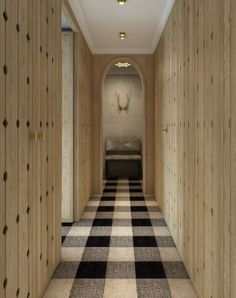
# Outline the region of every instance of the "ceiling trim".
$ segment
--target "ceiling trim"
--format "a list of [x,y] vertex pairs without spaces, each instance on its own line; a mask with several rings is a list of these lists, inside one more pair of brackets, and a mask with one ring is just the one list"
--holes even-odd
[[150,48],[123,48],[119,49],[115,48],[96,48],[93,38],[90,32],[89,26],[85,12],[80,2],[81,1],[77,1],[77,10],[70,2],[70,5],[73,11],[82,32],[87,42],[92,54],[153,54],[155,51],[161,37],[163,30],[164,30],[175,2],[175,0],[167,0],[161,20],[157,24],[157,29],[154,35]]
[[162,16],[160,22],[157,23],[157,29],[155,33],[153,38],[152,45],[153,52],[155,51],[158,44],[160,40],[162,34],[166,26],[168,20],[173,8],[175,1],[176,0],[168,0],[166,3]]
[[76,10],[72,3],[70,1],[70,5],[73,11],[78,23],[86,41],[89,47],[93,54],[94,44],[94,42],[92,37],[90,31],[86,15],[80,1],[77,1],[78,10],[77,8]]
[[149,48],[119,48],[121,49],[113,48],[100,48],[98,49],[94,48],[93,50],[92,48],[92,53],[95,54],[130,54],[153,54],[153,50]]

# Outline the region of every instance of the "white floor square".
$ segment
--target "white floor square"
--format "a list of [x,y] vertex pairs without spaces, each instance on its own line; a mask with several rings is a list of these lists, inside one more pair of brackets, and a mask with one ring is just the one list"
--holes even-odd
[[74,247],[62,247],[62,261],[76,261],[80,262],[83,254],[84,248]]
[[108,261],[111,262],[123,262],[125,261],[129,262],[133,262],[135,261],[134,252],[134,248],[132,247],[110,247],[109,252]]
[[133,227],[119,227],[113,226],[112,229],[111,236],[131,236],[133,235],[132,228]]
[[85,227],[81,226],[81,227],[72,226],[68,234],[68,236],[89,236],[91,229],[91,227]]
[[134,279],[106,279],[105,285],[104,298],[136,298],[137,296],[136,284],[136,280]]

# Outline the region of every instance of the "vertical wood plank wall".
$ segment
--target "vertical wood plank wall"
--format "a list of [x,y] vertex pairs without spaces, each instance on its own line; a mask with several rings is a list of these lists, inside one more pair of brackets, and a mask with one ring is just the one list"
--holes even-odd
[[[233,0],[231,0],[231,7],[229,10],[231,18],[231,70],[231,107],[230,111],[228,110],[230,118],[231,134],[231,206],[231,222],[230,224],[231,240],[231,297],[236,297],[236,236],[236,185],[235,181],[236,173],[236,99],[235,101],[236,95],[236,2]],[[228,212],[226,215],[229,216]],[[229,77],[226,78],[229,80]]]
[[0,297],[42,297],[43,292],[60,258],[60,244],[61,168],[61,47],[61,1],[53,0],[20,0],[0,0],[0,38],[1,42],[0,59],[0,232]]
[[177,0],[164,32],[158,45],[155,56],[155,191],[166,219],[186,266],[192,281],[199,297],[236,297],[236,199],[235,177],[236,161],[236,106],[235,101],[236,83],[236,5],[234,0]]
[[79,220],[82,213],[91,195],[91,177],[92,173],[91,169],[92,165],[91,138],[91,99],[92,93],[91,89],[92,75],[92,56],[87,44],[79,28],[78,31],[74,33],[74,220]]

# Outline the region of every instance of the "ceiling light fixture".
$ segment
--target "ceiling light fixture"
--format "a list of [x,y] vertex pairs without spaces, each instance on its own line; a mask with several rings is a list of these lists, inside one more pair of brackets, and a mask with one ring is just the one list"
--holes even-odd
[[121,68],[122,67],[126,68],[130,66],[131,66],[131,64],[126,62],[122,63],[123,62],[119,62],[115,64],[116,66]]
[[117,0],[119,4],[123,6],[124,5],[126,4],[126,0]]
[[120,39],[124,40],[126,37],[126,33],[125,32],[121,32],[119,33]]

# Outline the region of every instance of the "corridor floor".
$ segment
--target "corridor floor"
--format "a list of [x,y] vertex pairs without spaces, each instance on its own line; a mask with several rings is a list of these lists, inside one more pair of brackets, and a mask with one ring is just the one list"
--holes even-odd
[[62,260],[57,268],[45,294],[44,298],[64,298],[68,297],[89,298],[132,298],[141,297],[150,298],[155,297],[166,298],[170,297],[187,298],[196,297],[187,273],[155,199],[144,198],[140,181],[130,180],[106,180],[102,198],[93,198],[89,201],[81,220],[71,225],[65,223],[62,227]]

